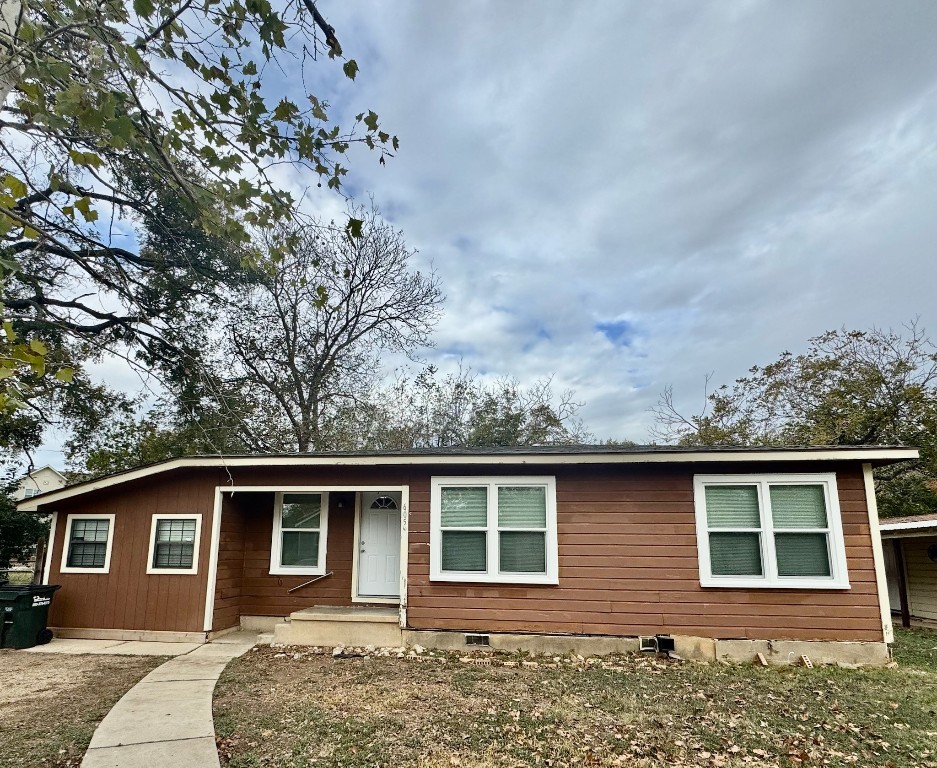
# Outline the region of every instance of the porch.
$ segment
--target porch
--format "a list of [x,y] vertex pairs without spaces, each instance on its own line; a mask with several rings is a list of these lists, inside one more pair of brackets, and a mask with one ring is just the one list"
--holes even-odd
[[285,645],[336,646],[356,646],[397,647],[404,644],[398,609],[391,606],[373,606],[361,605],[348,607],[328,606],[316,606],[293,612],[281,623],[275,624],[272,642]]
[[363,644],[384,644],[393,628],[399,633],[401,597],[405,578],[405,538],[407,487],[372,486],[281,486],[218,488],[219,525],[217,539],[216,580],[208,630],[217,633],[243,624],[252,617],[280,633],[274,641],[329,644],[332,639],[352,633],[376,632],[375,638]]

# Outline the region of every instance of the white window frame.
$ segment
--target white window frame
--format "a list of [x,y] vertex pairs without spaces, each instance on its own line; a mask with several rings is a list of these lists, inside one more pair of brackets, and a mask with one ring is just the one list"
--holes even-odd
[[[76,513],[67,515],[65,533],[64,531],[63,549],[60,568],[60,573],[89,574],[109,574],[115,525],[115,513]],[[108,538],[106,544],[104,568],[76,567],[71,567],[67,565],[70,546],[73,521],[82,519],[109,519]]]
[[[850,589],[836,476],[835,472],[810,474],[764,474],[694,475],[694,494],[700,580],[701,587],[799,589]],[[787,577],[778,575],[774,537],[775,533],[819,532],[819,529],[774,529],[769,490],[770,485],[819,485],[823,487],[828,519],[827,536],[831,575],[827,577]],[[752,485],[758,489],[762,570],[763,576],[724,576],[712,574],[709,544],[710,530],[730,532],[743,529],[709,529],[704,488],[715,485]]]
[[[270,575],[323,575],[326,571],[327,536],[328,522],[329,496],[327,491],[315,489],[304,489],[300,491],[276,491],[275,496],[272,532]],[[299,566],[285,566],[281,564],[282,544],[282,511],[283,499],[284,495],[310,495],[317,494],[321,496],[318,563],[317,567]],[[288,530],[304,530],[308,532],[311,529],[285,529]]]
[[[458,582],[555,585],[559,583],[558,566],[556,489],[555,476],[465,476],[461,477],[431,477],[430,580],[434,582]],[[499,528],[497,518],[497,489],[501,486],[523,486],[546,487],[546,527],[545,536],[546,574],[523,573],[499,573]],[[441,514],[441,493],[443,487],[488,487],[487,524],[485,528],[478,527],[470,530],[487,533],[487,572],[461,572],[443,571],[441,565],[442,537]],[[524,529],[502,529],[508,531]]]
[[[200,513],[180,514],[167,514],[157,513],[152,515],[151,530],[150,534],[146,573],[154,575],[196,575],[198,571],[202,517]],[[196,523],[193,546],[193,563],[191,568],[156,568],[153,564],[156,545],[156,536],[159,520],[174,520],[190,520],[194,519]]]

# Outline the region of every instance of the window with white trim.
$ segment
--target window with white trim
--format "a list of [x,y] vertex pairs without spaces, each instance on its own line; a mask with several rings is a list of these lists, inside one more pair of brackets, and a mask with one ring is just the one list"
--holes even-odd
[[780,474],[776,475],[698,475],[694,479],[697,532],[701,586],[708,587],[848,588],[849,584],[835,474]]
[[108,573],[109,569],[113,539],[114,514],[72,514],[67,517],[63,555],[60,569],[61,573]]
[[431,479],[431,581],[441,581],[558,584],[555,483],[554,477],[442,477]]
[[201,514],[154,514],[152,520],[147,569],[147,574],[167,574],[190,575],[198,574],[198,551],[201,528]]
[[328,494],[324,492],[282,492],[275,495],[273,535],[270,574],[282,574],[318,575],[325,573],[328,507]]

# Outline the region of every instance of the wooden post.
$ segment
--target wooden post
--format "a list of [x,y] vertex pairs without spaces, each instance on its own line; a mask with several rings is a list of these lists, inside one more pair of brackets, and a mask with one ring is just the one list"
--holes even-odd
[[39,539],[36,549],[33,571],[32,583],[38,585],[42,583],[45,559],[46,548],[48,545],[48,537]]
[[910,628],[910,615],[908,602],[907,587],[902,541],[899,537],[892,540],[898,579],[899,596],[902,628]]

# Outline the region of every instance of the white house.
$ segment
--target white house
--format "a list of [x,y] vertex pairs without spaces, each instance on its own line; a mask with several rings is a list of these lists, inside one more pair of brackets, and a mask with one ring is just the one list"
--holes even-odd
[[[22,478],[13,494],[13,499],[19,502],[37,495],[64,487],[67,483],[66,478],[59,472],[50,466],[46,465],[31,472]],[[20,510],[35,511],[35,507],[30,508],[29,504],[20,506]]]

